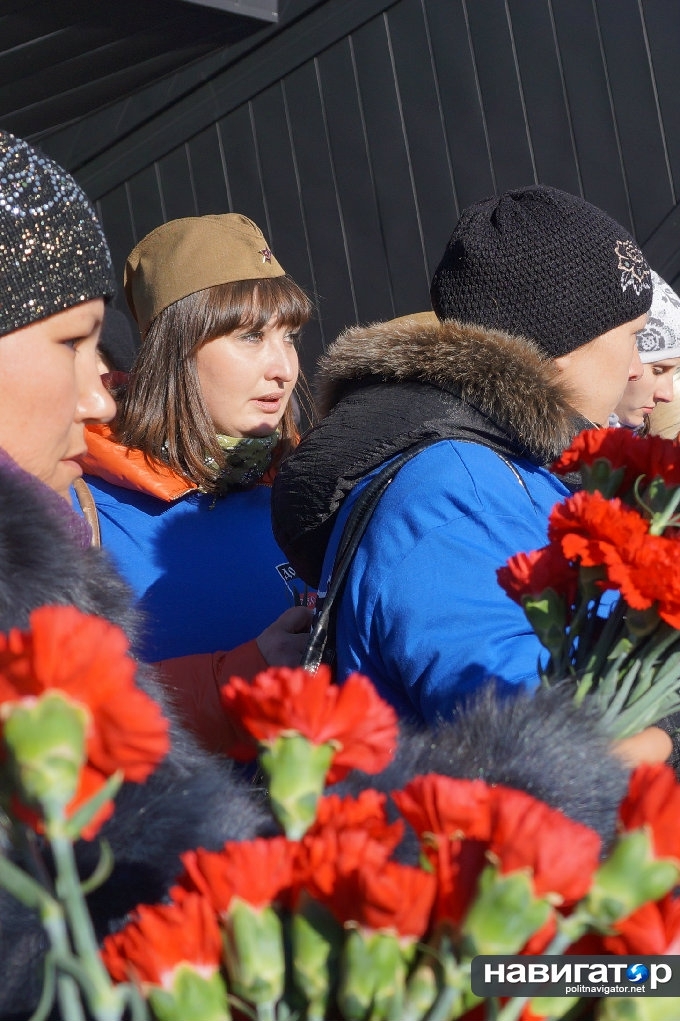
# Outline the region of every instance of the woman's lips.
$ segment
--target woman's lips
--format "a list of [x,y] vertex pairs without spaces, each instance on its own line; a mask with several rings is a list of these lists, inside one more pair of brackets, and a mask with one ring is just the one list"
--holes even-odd
[[253,402],[257,407],[266,412],[275,412],[279,410],[284,396],[278,393],[277,395],[270,395],[254,398]]

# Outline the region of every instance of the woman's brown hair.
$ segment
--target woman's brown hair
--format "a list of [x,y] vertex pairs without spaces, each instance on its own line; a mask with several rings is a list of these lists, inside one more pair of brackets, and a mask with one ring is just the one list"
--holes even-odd
[[[216,492],[219,470],[225,466],[225,453],[217,443],[215,429],[202,396],[195,356],[202,345],[239,327],[261,329],[273,318],[276,324],[298,331],[311,317],[314,308],[306,294],[287,276],[222,283],[191,294],[175,302],[156,316],[144,337],[127,385],[117,394],[118,410],[112,429],[118,442],[141,451],[150,459],[163,462],[208,492]],[[289,401],[281,425],[281,439],[276,452],[277,462],[298,442],[293,403]],[[301,374],[297,380],[306,396],[306,384]],[[208,457],[218,466],[217,470],[205,462]]]

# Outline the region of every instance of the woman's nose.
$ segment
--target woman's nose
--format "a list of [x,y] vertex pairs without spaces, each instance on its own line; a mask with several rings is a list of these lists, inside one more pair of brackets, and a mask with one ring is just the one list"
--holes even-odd
[[279,379],[285,382],[289,382],[295,379],[297,371],[297,355],[293,346],[288,341],[282,340],[273,346],[267,368],[267,378],[272,379]]
[[81,421],[91,421],[105,423],[111,421],[116,413],[116,405],[113,398],[103,385],[99,374],[96,370],[90,377],[82,389],[80,399],[78,403],[78,416]]

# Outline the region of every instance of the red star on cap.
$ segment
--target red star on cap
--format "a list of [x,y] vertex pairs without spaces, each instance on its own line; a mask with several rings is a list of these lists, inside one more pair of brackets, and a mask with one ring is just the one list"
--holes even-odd
[[263,263],[271,263],[272,255],[271,250],[267,247],[263,248],[265,249],[259,250],[258,254],[261,254],[263,258]]

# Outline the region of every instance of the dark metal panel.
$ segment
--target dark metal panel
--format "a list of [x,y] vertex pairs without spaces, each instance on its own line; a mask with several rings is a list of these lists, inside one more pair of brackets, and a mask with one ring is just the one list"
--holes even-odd
[[258,156],[254,139],[251,106],[247,104],[220,121],[218,126],[232,206],[232,211],[244,214],[256,222],[266,235],[268,232],[268,224]]
[[450,211],[450,223],[454,222],[460,210],[481,197],[495,193],[495,186],[488,137],[464,4],[458,0],[453,3],[443,3],[439,0],[426,0],[425,10],[434,59],[436,76],[449,155],[454,176],[458,208]]
[[634,235],[641,240],[647,239],[675,201],[671,176],[653,84],[638,0],[617,0],[617,4],[601,3],[595,9],[598,17],[621,150],[621,157],[631,205]]
[[663,131],[664,148],[668,157],[673,184],[674,202],[680,200],[680,100],[680,83],[679,79],[680,63],[680,5],[674,0],[647,0],[640,8],[642,19],[642,32],[648,51],[655,99],[658,105]]
[[565,81],[584,196],[590,201],[605,209],[628,229],[632,231],[632,213],[621,161],[621,154],[597,24],[594,14],[592,0],[551,0],[556,28],[556,34]]
[[187,143],[191,173],[196,200],[197,215],[216,214],[232,211],[229,194],[224,157],[219,133],[216,125],[212,125],[207,129],[201,132]]
[[[272,249],[288,274],[316,300],[305,219],[302,201],[296,154],[293,149],[289,119],[289,111],[283,86],[279,83],[260,94],[252,103],[253,124],[259,160],[263,192],[266,197],[267,235]],[[305,329],[301,354],[304,370],[309,373],[313,369],[314,359],[321,345],[320,326],[315,320]]]
[[[169,110],[159,110],[152,125],[140,125],[123,139],[117,139],[105,153],[96,155],[83,166],[69,166],[89,194],[99,196],[133,174],[152,159],[157,158],[200,130],[247,102],[260,91],[286,76],[290,71],[316,56],[323,48],[345,36],[380,11],[392,5],[397,0],[325,0],[298,22],[294,22],[270,36],[254,58],[242,55],[233,66],[226,66],[222,73],[214,75],[202,88],[194,90],[174,103]],[[225,65],[230,63],[225,53]]]
[[214,7],[220,10],[241,14],[271,22],[278,21],[278,0],[184,0],[184,2],[194,3],[200,6]]
[[107,194],[104,198],[97,203],[97,207],[107,238],[110,248],[113,262],[120,289],[115,301],[116,307],[127,310],[127,307],[122,288],[124,267],[127,257],[135,245],[138,239],[133,230],[127,186],[123,185]]
[[387,13],[388,44],[390,48],[396,87],[416,208],[425,247],[427,284],[440,259],[443,249],[457,218],[457,205],[451,165],[443,128],[441,107],[434,70],[430,38],[421,5],[407,0],[403,0]]
[[513,42],[509,27],[505,5],[495,0],[475,0],[471,2],[464,1],[468,16],[472,45],[493,162],[496,187],[499,191],[532,183],[537,179],[537,174],[513,49]]
[[127,96],[101,110],[80,118],[71,124],[54,132],[37,136],[39,143],[50,155],[64,166],[72,170],[97,155],[108,150],[115,140],[143,124],[149,125],[160,110],[168,108],[182,96],[198,86],[224,65],[224,56],[222,50],[194,62],[180,71],[163,77],[151,86],[139,89],[131,96]]
[[15,9],[5,7],[0,14],[0,119],[3,126],[23,136],[37,136],[84,116],[220,47],[229,48],[255,32],[262,24],[246,16],[198,8],[191,9],[176,0],[116,0],[116,4],[93,3],[89,0],[40,0]]
[[157,171],[157,166],[154,164],[132,177],[128,183],[128,194],[131,216],[131,220],[135,243],[156,227],[167,220],[166,213],[162,203],[162,199]]
[[365,120],[369,151],[383,229],[385,257],[389,269],[395,301],[395,315],[405,314],[429,307],[429,268],[422,229],[395,82],[387,26],[384,18],[376,18],[354,34],[353,41],[362,107]]
[[329,147],[325,113],[321,98],[316,63],[310,62],[286,78],[286,98],[303,210],[306,238],[313,275],[312,284],[318,305],[321,343],[328,344],[347,323],[356,321],[356,305],[349,268],[346,241],[338,195],[333,176],[332,156]]
[[659,225],[644,245],[644,252],[649,262],[663,278],[669,282],[680,273],[680,204],[677,204]]
[[197,215],[197,208],[192,177],[186,146],[181,146],[159,161],[157,167],[159,184],[165,217],[168,220]]
[[[150,99],[147,91],[119,110],[120,124],[107,120],[115,143],[109,153],[104,130],[91,132],[100,154],[81,180],[112,187],[102,205],[105,229],[114,228],[116,253],[171,216],[235,210],[250,216],[262,227],[287,270],[319,300],[321,323],[307,332],[304,365],[348,323],[383,318],[427,307],[430,274],[461,208],[499,189],[537,179],[582,193],[637,232],[655,266],[670,280],[680,275],[680,229],[673,184],[680,170],[680,5],[674,0],[382,0],[328,0],[231,68],[201,61],[180,87],[176,75]],[[120,140],[123,126],[130,127],[129,144]],[[201,83],[200,67],[211,68]],[[119,184],[129,175],[127,193]]]
[[530,138],[537,178],[540,183],[552,185],[577,194],[582,190],[569,111],[566,99],[562,70],[555,42],[550,4],[546,2],[527,4],[525,0],[509,0],[508,6],[511,35],[517,62],[517,69],[527,122],[527,134]]
[[[383,231],[377,200],[375,184],[369,159],[365,129],[356,81],[351,36],[326,50],[318,59],[318,71],[331,159],[330,169],[333,175],[352,283],[353,310],[357,323],[394,317],[394,297],[384,253]],[[349,306],[345,318],[349,324]]]

